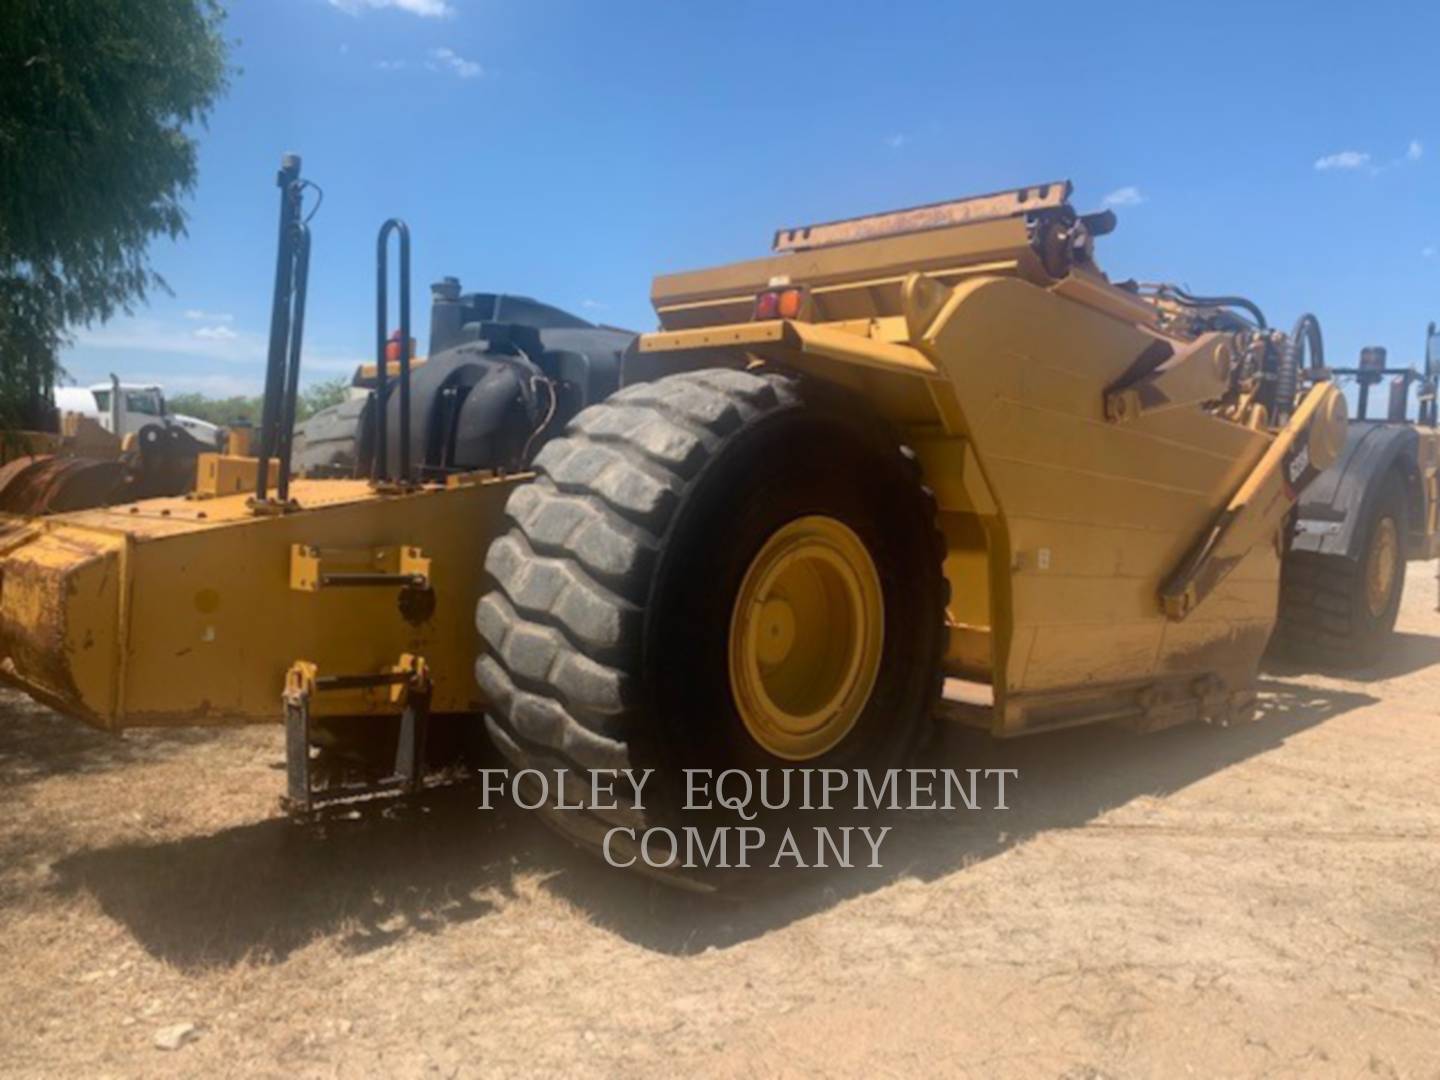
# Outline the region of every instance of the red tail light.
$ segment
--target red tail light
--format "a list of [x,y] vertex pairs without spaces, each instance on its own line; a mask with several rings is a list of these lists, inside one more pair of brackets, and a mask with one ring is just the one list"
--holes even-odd
[[795,319],[800,317],[804,304],[804,294],[801,288],[770,289],[757,295],[754,310],[754,318],[758,321],[765,321],[777,319]]

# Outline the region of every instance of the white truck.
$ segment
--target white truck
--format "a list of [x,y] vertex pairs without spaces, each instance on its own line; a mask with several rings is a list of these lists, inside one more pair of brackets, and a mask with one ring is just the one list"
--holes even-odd
[[76,413],[94,419],[105,429],[123,440],[127,435],[136,434],[146,425],[157,424],[166,427],[178,427],[207,447],[219,447],[222,436],[221,429],[214,424],[188,416],[168,412],[162,388],[156,384],[123,383],[113,374],[109,383],[99,383],[86,387],[61,387],[54,391],[56,405],[60,413]]

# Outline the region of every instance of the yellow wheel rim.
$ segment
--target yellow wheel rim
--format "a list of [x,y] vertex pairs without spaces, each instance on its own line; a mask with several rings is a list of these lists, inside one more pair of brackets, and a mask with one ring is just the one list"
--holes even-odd
[[734,702],[749,733],[768,753],[792,761],[813,759],[833,748],[850,733],[869,699],[878,674],[883,643],[884,595],[873,559],[856,533],[834,517],[813,515],[794,520],[773,533],[753,559],[744,576],[733,609],[729,638],[729,673]]
[[1367,607],[1372,617],[1381,617],[1388,608],[1399,562],[1399,544],[1398,531],[1393,518],[1385,517],[1378,522],[1366,564],[1365,581]]

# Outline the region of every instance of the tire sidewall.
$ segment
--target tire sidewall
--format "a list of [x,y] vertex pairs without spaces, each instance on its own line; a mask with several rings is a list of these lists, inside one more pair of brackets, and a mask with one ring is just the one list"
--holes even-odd
[[[1407,522],[1405,489],[1399,477],[1392,475],[1384,483],[1366,525],[1364,542],[1360,549],[1358,571],[1355,578],[1354,608],[1360,619],[1363,629],[1361,635],[1362,648],[1371,657],[1383,644],[1383,638],[1394,628],[1403,593],[1406,565]],[[1397,565],[1386,607],[1379,616],[1373,615],[1368,606],[1367,579],[1369,562],[1381,521],[1388,517],[1394,521],[1398,541]]]
[[[661,789],[674,810],[685,794],[677,785],[682,770],[828,768],[884,770],[908,760],[927,727],[935,676],[928,668],[943,624],[934,601],[940,587],[940,567],[928,542],[934,522],[926,520],[915,482],[893,440],[840,414],[799,403],[776,411],[731,437],[690,485],[678,510],[653,583],[646,624],[644,661],[653,693],[649,703],[669,779]],[[884,641],[875,688],[854,727],[837,746],[811,760],[797,762],[772,755],[754,741],[737,710],[729,682],[728,649],[733,606],[745,572],[766,540],[782,525],[811,513],[835,517],[857,533],[875,563],[884,597]]]

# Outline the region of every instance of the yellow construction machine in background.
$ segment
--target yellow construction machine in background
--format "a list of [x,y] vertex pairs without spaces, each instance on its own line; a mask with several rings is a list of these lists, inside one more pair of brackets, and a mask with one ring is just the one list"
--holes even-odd
[[[1407,561],[1440,557],[1440,426],[1436,426],[1440,381],[1440,336],[1433,322],[1428,326],[1422,366],[1391,367],[1385,347],[1364,348],[1355,367],[1326,367],[1318,356],[1312,379],[1353,380],[1357,385],[1357,415],[1350,421],[1345,445],[1337,461],[1302,496],[1296,510],[1295,529],[1282,572],[1281,618],[1271,647],[1291,657],[1328,666],[1354,666],[1377,661],[1391,642],[1404,586]],[[1382,417],[1371,416],[1370,392],[1389,376],[1388,404]]]

